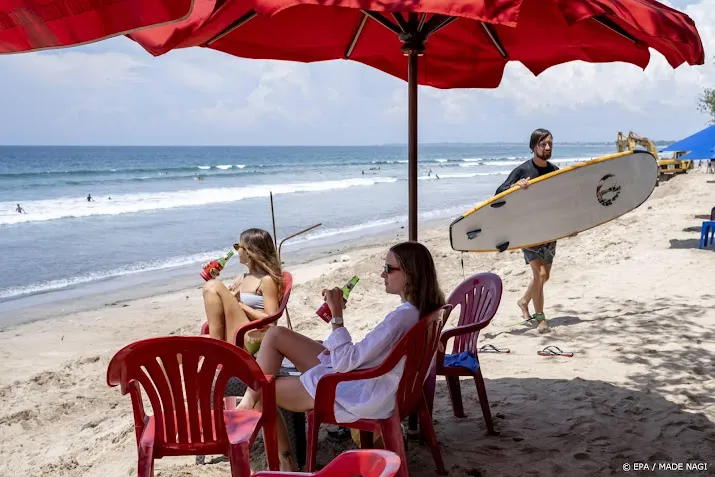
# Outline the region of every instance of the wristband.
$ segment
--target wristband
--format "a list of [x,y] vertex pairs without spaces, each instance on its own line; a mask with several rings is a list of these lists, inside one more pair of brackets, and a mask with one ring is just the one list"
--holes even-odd
[[330,324],[335,325],[343,325],[343,317],[332,317]]

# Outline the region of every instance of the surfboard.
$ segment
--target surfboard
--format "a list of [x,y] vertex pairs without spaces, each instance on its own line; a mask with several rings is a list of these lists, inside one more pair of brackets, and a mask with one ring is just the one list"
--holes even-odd
[[529,187],[525,190],[515,186],[481,203],[453,221],[450,227],[450,238],[452,249],[459,251],[482,252],[504,251],[525,248],[559,239],[606,223],[638,207],[647,200],[656,186],[658,175],[658,164],[654,156],[645,151],[627,151],[571,165],[529,181]]

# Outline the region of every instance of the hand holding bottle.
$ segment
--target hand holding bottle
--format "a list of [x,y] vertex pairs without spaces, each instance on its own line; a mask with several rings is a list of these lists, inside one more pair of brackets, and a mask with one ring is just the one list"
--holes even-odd
[[326,323],[330,323],[334,313],[337,313],[336,317],[342,317],[342,310],[344,309],[350,293],[359,280],[358,276],[353,276],[349,282],[342,288],[324,289],[322,292],[325,301],[316,312]]
[[328,306],[333,317],[338,316],[342,316],[342,312],[346,307],[346,302],[344,299],[344,294],[342,288],[335,287],[331,289],[323,289],[322,294]]

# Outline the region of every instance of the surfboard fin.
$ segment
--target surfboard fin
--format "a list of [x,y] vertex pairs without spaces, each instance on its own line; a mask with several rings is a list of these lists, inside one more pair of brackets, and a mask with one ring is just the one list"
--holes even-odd
[[495,208],[499,208],[505,205],[506,203],[507,202],[503,200],[501,201],[495,202],[490,204],[490,207]]
[[503,252],[508,249],[509,245],[509,243],[508,241],[497,245],[496,247],[499,252]]
[[467,233],[467,237],[469,240],[473,240],[474,239],[480,234],[482,230],[480,229],[474,229],[476,230],[468,231]]

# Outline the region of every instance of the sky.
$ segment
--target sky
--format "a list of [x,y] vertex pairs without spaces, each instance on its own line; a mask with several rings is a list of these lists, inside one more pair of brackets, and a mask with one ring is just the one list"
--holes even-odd
[[[339,61],[308,64],[240,59],[204,48],[184,49],[154,58],[129,39],[120,37],[80,47],[36,53],[0,56],[0,145],[365,145],[407,142],[407,83],[359,63]],[[673,71],[660,54],[651,49],[651,62],[645,71],[633,65],[618,63],[596,65],[577,62],[556,66],[535,77],[517,62],[508,63],[501,85],[496,89],[441,90],[420,86],[419,109],[419,142],[523,142],[537,126],[552,130],[556,141],[614,141],[618,131],[632,131],[655,140],[681,139],[707,126],[709,118],[697,110],[698,96],[705,87],[715,87],[715,0],[671,0],[668,4],[688,14],[695,22],[705,47],[706,65],[693,67],[686,64]]]

